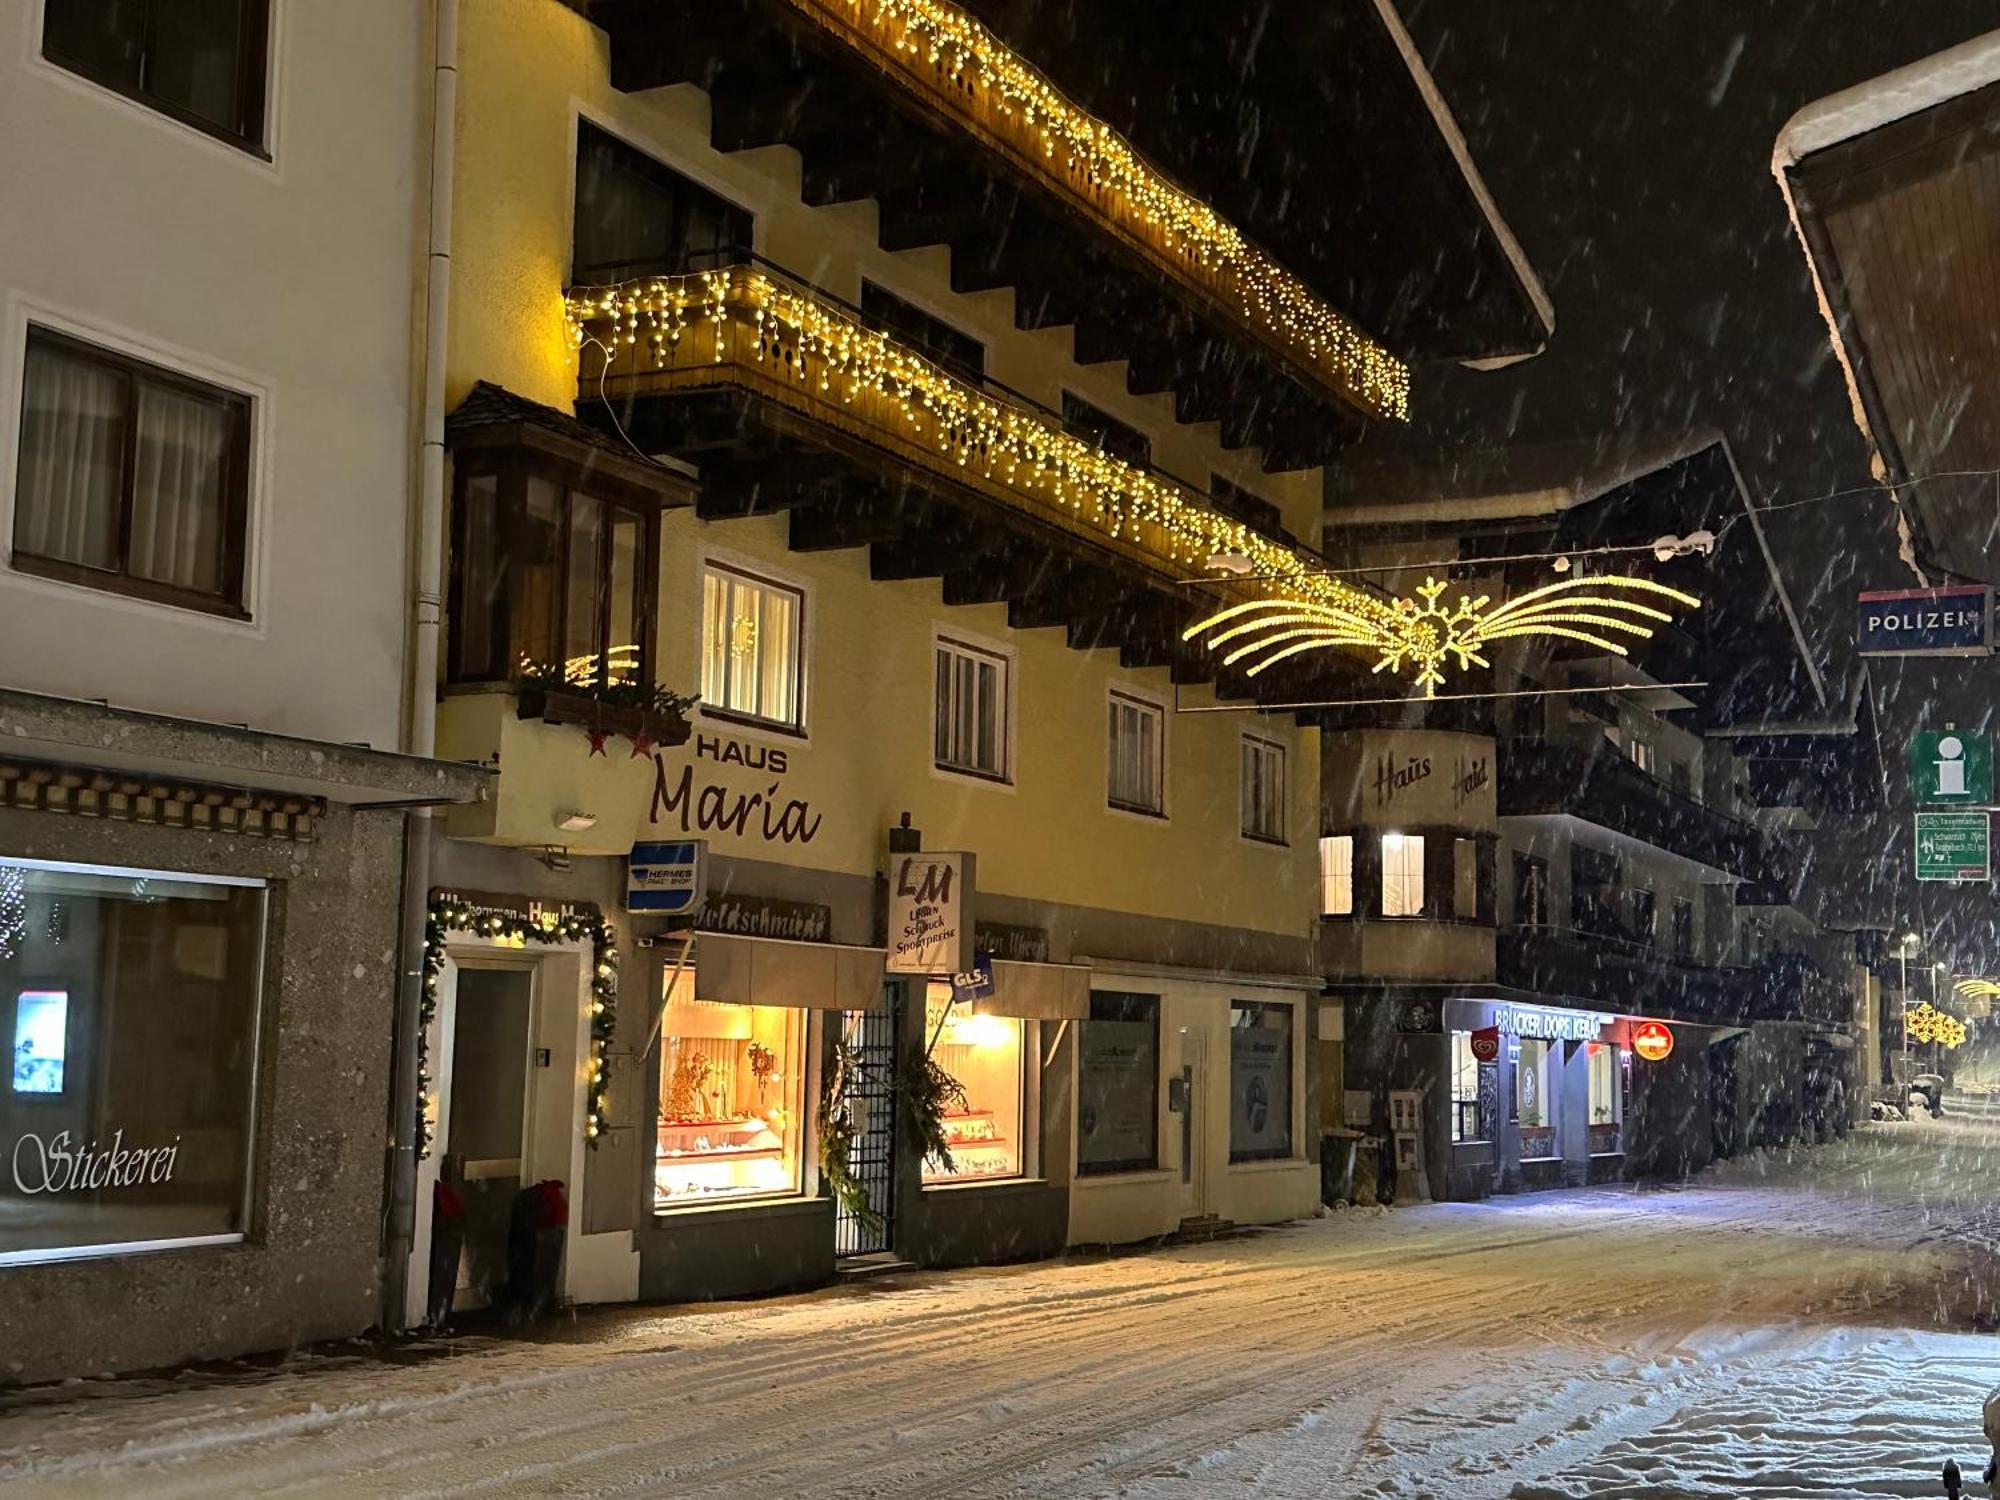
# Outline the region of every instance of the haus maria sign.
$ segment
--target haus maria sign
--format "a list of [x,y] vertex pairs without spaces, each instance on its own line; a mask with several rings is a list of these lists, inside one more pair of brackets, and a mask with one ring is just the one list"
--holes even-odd
[[1981,584],[1941,588],[1862,592],[1858,600],[1857,643],[1861,655],[1985,655],[1991,653],[1992,589]]
[[[720,833],[766,845],[809,844],[818,834],[823,819],[806,800],[785,794],[784,781],[790,769],[790,756],[786,749],[698,733],[693,739],[693,755],[687,763],[672,769],[663,753],[654,754],[655,779],[649,821],[686,835]],[[724,776],[727,768],[757,775],[765,785],[737,791]]]
[[887,972],[899,974],[939,975],[969,972],[975,967],[969,889],[973,878],[974,856],[968,853],[893,853],[890,864]]

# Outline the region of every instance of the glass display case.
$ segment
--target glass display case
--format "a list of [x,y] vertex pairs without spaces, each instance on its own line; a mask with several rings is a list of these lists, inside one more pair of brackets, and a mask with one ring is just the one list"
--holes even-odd
[[655,1209],[680,1208],[737,1199],[800,1193],[801,1178],[807,1012],[795,1008],[736,1005],[677,999],[668,1005],[663,1030],[655,1178]]
[[946,1114],[942,1123],[953,1157],[950,1171],[935,1155],[924,1162],[923,1180],[927,1185],[1017,1177],[1023,1173],[1024,1022],[1018,1019],[973,1013],[965,1007],[933,998],[927,1007],[927,1038],[936,1037],[932,1057],[964,1089],[965,1105]]

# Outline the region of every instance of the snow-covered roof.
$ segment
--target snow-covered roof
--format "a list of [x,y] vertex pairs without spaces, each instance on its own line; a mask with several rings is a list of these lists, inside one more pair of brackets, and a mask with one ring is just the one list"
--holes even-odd
[[[1476,165],[1462,131],[1391,0],[1374,0],[1375,6],[1466,183],[1544,329],[1544,336],[1554,333],[1555,313],[1553,302],[1501,212]],[[1477,368],[1495,368],[1533,356],[1525,353],[1491,360],[1467,361]]]
[[1820,151],[2000,81],[2000,30],[1996,30],[1811,103],[1796,113],[1780,131],[1774,148],[1773,169],[1782,174],[1788,166]]

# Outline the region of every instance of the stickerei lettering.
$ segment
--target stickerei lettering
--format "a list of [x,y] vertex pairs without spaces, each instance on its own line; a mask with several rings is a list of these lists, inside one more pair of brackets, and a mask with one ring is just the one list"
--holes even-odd
[[[716,781],[696,787],[693,764],[682,766],[676,780],[662,753],[653,756],[656,775],[649,822],[676,821],[681,834],[724,832],[740,837],[760,836],[766,843],[811,843],[824,820],[803,799],[780,799],[780,783],[774,780],[761,792],[739,793]],[[783,749],[735,742],[703,735],[695,738],[695,758],[781,776],[788,770],[788,756]]]
[[180,1136],[165,1146],[126,1148],[120,1127],[107,1148],[100,1148],[95,1139],[82,1146],[65,1130],[48,1139],[34,1133],[22,1134],[15,1142],[10,1163],[15,1190],[24,1195],[93,1191],[109,1188],[157,1185],[171,1182],[176,1168]]

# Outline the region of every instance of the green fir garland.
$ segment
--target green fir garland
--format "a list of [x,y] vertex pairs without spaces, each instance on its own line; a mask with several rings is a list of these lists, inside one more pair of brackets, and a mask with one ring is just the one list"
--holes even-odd
[[584,1125],[585,1138],[594,1149],[608,1125],[606,1105],[610,1067],[609,1049],[615,1030],[618,989],[618,957],[611,923],[592,908],[535,909],[527,912],[477,905],[445,892],[434,892],[428,912],[418,1039],[417,1083],[419,1094],[416,1147],[419,1158],[428,1158],[433,1137],[427,1108],[432,1094],[428,1036],[436,1014],[448,936],[463,931],[484,940],[519,946],[534,943],[553,945],[588,940],[592,947],[590,1042]]

